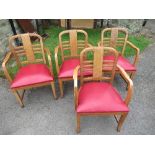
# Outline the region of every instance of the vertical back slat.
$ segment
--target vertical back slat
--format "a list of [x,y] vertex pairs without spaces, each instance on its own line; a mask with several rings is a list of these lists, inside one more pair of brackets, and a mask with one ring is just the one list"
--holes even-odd
[[36,60],[35,59],[32,46],[29,34],[25,34],[21,35],[22,40],[24,49],[26,53],[27,59],[30,63],[32,63]]
[[101,79],[103,74],[102,70],[103,66],[103,50],[101,49],[95,49],[94,53],[93,66],[93,79],[96,80],[100,80]]
[[71,51],[71,56],[76,56],[77,54],[77,34],[76,30],[72,30],[74,31],[70,31],[70,45],[71,49],[70,47]]
[[[125,47],[126,49],[126,44],[128,37],[128,32],[126,28],[114,27],[116,28],[107,28],[103,30],[102,29],[101,36],[101,41],[100,45],[106,47],[112,47],[116,49],[119,48],[119,52],[120,51],[122,55],[124,55]],[[105,35],[110,32],[111,36]],[[119,34],[123,34],[122,36],[120,35],[119,37]]]
[[[108,81],[112,83],[114,78],[116,67],[118,57],[118,53],[114,48],[110,47],[88,47],[90,48],[86,48],[81,52],[80,57],[80,74],[81,72],[80,81],[82,85],[84,81],[104,81],[102,80]],[[107,53],[114,56],[114,60],[105,60],[104,57]],[[89,60],[87,56],[90,54],[91,52],[93,55],[93,59],[91,60]]]
[[110,42],[110,46],[115,48],[116,46],[116,44],[118,36],[118,29],[117,28],[113,28],[111,31],[111,37]]

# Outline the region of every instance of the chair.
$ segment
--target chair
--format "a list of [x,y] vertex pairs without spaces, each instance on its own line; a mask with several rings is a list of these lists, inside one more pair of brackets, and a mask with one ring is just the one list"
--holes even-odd
[[[78,66],[80,62],[79,57],[80,51],[85,48],[90,46],[92,45],[88,44],[88,36],[86,32],[82,30],[65,30],[59,34],[59,44],[55,49],[55,56],[56,68],[58,76],[58,80],[60,89],[61,97],[63,97],[63,82],[73,80],[73,73],[74,69]],[[59,55],[60,57],[57,56]]]
[[[38,34],[32,33],[27,33],[25,34],[20,34],[10,37],[9,42],[9,46],[10,50],[7,54],[3,61],[2,66],[6,77],[10,83],[10,87],[12,91],[16,97],[19,102],[21,107],[24,107],[23,99],[24,95],[26,89],[43,86],[46,85],[51,85],[54,97],[56,99],[56,95],[54,83],[54,79],[52,71],[52,65],[51,61],[50,52],[47,48],[44,47],[42,39]],[[9,73],[9,69],[7,69],[7,65],[8,63],[14,60],[18,67],[18,71],[13,78]],[[16,43],[17,39],[19,41],[18,46]],[[22,92],[22,94],[19,93],[20,89]],[[33,41],[31,40],[36,40],[38,41]]]
[[[118,52],[114,49],[110,47],[90,47],[92,48],[87,48],[82,51],[80,57],[80,65],[79,67],[78,65],[74,71],[73,79],[74,77],[74,98],[77,121],[77,126],[76,130],[78,134],[80,131],[80,118],[86,116],[100,116],[111,115],[109,116],[113,115],[118,123],[117,131],[120,131],[122,125],[129,111],[128,105],[130,101],[132,94],[133,84],[127,73],[123,70],[123,68],[118,65],[117,66],[121,76],[126,82],[128,84],[128,88],[126,98],[124,99],[120,96],[119,92],[112,85],[115,74],[116,67],[118,55]],[[102,58],[104,57],[110,53],[114,58],[113,60],[106,60]],[[89,53],[93,53],[93,59],[90,59],[86,58],[86,55],[89,55]],[[78,75],[80,71],[80,87],[78,87]],[[90,72],[89,76],[84,76],[85,72]],[[118,116],[120,116],[119,120]]]
[[[139,58],[139,48],[138,48],[129,41],[128,40],[128,33],[127,29],[123,28],[105,28],[101,33],[101,41],[97,44],[100,46],[108,47],[112,47],[116,49],[120,52],[118,59],[118,63],[130,76],[133,80],[133,78],[137,69],[136,68],[137,63]],[[124,57],[125,51],[126,49],[130,50],[130,54],[131,52],[135,55],[134,58],[133,62],[131,62],[126,58]],[[110,60],[114,58],[110,56],[109,56],[105,57],[105,59],[109,59]],[[118,70],[117,68],[117,72],[119,72]]]

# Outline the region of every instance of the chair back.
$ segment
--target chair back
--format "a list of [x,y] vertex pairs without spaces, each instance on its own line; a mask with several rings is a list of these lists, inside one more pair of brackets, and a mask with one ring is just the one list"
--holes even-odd
[[126,44],[128,37],[128,33],[127,29],[123,28],[107,28],[103,30],[102,29],[101,36],[101,46],[108,47],[112,47],[116,49],[121,52],[122,56],[124,53],[124,49],[125,51]]
[[[21,34],[15,35],[10,37],[9,42],[9,47],[15,58],[17,63],[18,67],[21,67],[23,65],[33,63],[43,63],[45,64],[46,62],[44,50],[42,38],[40,35],[33,33],[24,33],[26,34]],[[18,41],[18,45],[17,46],[16,41]]]
[[61,51],[62,59],[62,60],[72,58],[79,57],[80,53],[83,49],[87,47],[88,43],[88,36],[86,32],[82,30],[64,30],[66,31],[62,31],[59,35],[59,42]]
[[[118,57],[118,53],[114,48],[108,47],[88,47],[90,48],[86,48],[81,52],[80,57],[80,80],[82,85],[84,81],[108,81],[112,83],[114,78],[116,67]],[[109,60],[108,59],[104,59],[105,56],[109,55],[108,56],[110,55],[114,58]]]

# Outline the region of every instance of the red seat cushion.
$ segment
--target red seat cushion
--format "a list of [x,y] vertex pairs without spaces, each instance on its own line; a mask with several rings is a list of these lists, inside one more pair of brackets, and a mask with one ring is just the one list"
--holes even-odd
[[[128,59],[124,58],[123,56],[120,56],[119,55],[118,60],[117,64],[121,66],[123,68],[124,68],[125,71],[136,71],[136,70],[135,66],[130,63]],[[114,60],[114,57],[112,56],[105,56],[104,59],[107,60]]]
[[73,58],[75,59],[70,59],[66,60],[62,63],[58,77],[60,78],[64,78],[73,77],[73,73],[75,68],[79,65],[80,65],[80,60],[77,58]]
[[36,84],[40,83],[53,81],[53,78],[51,74],[49,69],[48,68],[45,64],[30,64],[26,66],[25,66],[21,68],[20,68],[15,77],[11,85],[11,88],[16,88],[24,86],[33,85],[31,84]]
[[113,112],[127,112],[129,111],[128,107],[124,102],[119,94],[115,89],[110,83],[100,82],[92,82],[88,83],[85,83],[80,89],[78,101],[77,113],[95,113],[106,112],[104,113]]
[[[73,73],[75,68],[79,65],[80,65],[80,60],[76,58],[72,59],[69,59],[64,61],[60,69],[60,71],[58,77],[61,78],[66,78],[73,77]],[[92,75],[92,71],[89,70],[85,70],[83,74],[85,76],[87,76]],[[78,76],[80,76],[80,72],[79,70]]]

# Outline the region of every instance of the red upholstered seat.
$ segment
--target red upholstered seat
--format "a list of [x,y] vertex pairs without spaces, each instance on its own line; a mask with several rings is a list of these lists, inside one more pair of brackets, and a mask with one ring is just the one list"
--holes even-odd
[[[123,70],[130,71],[136,71],[136,70],[135,66],[130,63],[128,59],[124,58],[123,56],[119,56],[118,59],[118,60],[117,64],[121,66],[123,68],[125,69]],[[107,60],[112,60],[115,58],[112,56],[105,56],[104,59]]]
[[51,74],[49,69],[48,68],[45,64],[30,64],[26,66],[25,66],[21,68],[20,68],[15,77],[11,85],[11,88],[15,88],[19,87],[26,86],[34,84],[36,84],[44,82],[48,82],[53,81],[53,78]]
[[73,77],[73,73],[75,68],[79,65],[80,65],[80,60],[77,58],[72,58],[74,59],[70,59],[66,60],[62,63],[58,77],[61,78]]
[[81,88],[79,93],[79,97],[77,111],[79,113],[89,113],[112,112],[128,112],[129,110],[127,106],[124,102],[119,94],[115,89],[110,83],[100,82],[91,82],[89,83],[85,83]]

